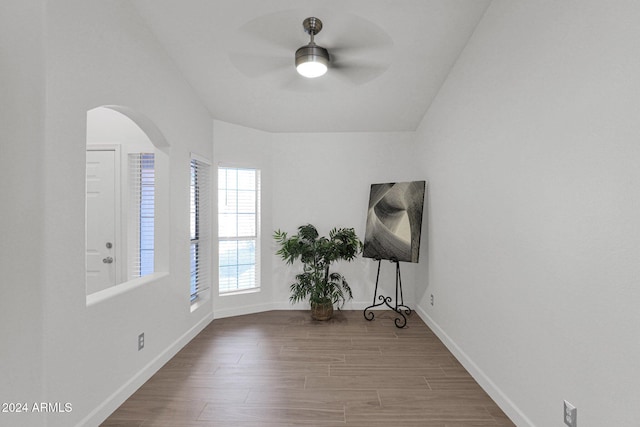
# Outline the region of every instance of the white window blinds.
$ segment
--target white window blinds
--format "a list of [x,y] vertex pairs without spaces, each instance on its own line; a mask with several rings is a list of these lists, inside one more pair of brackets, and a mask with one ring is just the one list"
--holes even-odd
[[155,161],[153,153],[133,153],[128,155],[129,182],[128,233],[128,243],[127,247],[128,257],[128,279],[145,276],[154,272],[154,243],[155,221]]
[[191,274],[190,281],[190,298],[192,302],[196,301],[201,293],[209,288],[211,259],[210,252],[210,237],[211,233],[210,218],[210,166],[206,161],[192,156],[190,167],[190,241],[190,270]]
[[224,293],[259,288],[259,231],[260,183],[260,171],[256,169],[220,167],[218,173],[219,276],[219,292]]

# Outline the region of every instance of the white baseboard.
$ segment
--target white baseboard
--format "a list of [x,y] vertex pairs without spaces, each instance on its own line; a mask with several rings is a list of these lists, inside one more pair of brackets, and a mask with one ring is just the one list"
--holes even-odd
[[[214,319],[220,319],[230,317],[257,313],[274,310],[308,310],[309,306],[308,302],[293,305],[288,302],[255,304],[223,309],[218,308],[214,308]],[[363,310],[371,305],[371,301],[348,301],[342,309],[345,310]],[[383,306],[374,308],[377,310],[387,309],[387,307]]]
[[277,304],[269,303],[263,303],[261,304],[257,304],[235,307],[227,309],[214,308],[214,319],[219,319],[236,316],[258,313],[272,310],[281,309],[277,308]]
[[213,314],[209,314],[186,332],[146,365],[136,374],[118,389],[82,420],[75,427],[94,426],[99,425],[124,402],[180,350],[187,344],[213,320]]
[[418,306],[415,311],[418,315],[436,335],[485,391],[517,426],[522,426],[535,427],[535,425],[477,365],[448,335],[427,313],[424,309]]

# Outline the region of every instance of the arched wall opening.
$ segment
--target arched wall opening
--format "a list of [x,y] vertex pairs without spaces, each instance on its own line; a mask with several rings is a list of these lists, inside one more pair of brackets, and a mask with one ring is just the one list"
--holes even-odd
[[86,283],[87,295],[95,299],[98,294],[113,294],[114,288],[122,290],[148,282],[158,273],[168,273],[169,205],[169,144],[155,124],[145,116],[127,107],[107,105],[87,110],[86,159],[87,163],[85,216],[86,270]]

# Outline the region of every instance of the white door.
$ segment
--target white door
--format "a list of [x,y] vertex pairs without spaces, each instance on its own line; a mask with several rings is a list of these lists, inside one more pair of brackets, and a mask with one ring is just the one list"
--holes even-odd
[[116,237],[116,169],[116,152],[112,150],[87,150],[86,198],[86,273],[87,295],[115,285],[117,280]]

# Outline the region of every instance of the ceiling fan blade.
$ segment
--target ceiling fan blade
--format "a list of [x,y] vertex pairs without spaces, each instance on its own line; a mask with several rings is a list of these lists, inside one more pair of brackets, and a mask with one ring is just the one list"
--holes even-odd
[[393,40],[383,29],[373,22],[352,14],[338,14],[328,19],[325,25],[325,30],[317,36],[316,42],[333,52],[337,54],[350,56],[357,55],[390,52],[393,45]]
[[366,61],[358,61],[354,60],[348,62],[344,61],[340,62],[332,63],[329,72],[353,85],[360,85],[371,81],[377,78],[385,72],[389,67],[389,63]]
[[288,69],[295,70],[293,55],[289,56],[277,56],[266,54],[248,53],[230,52],[229,58],[235,67],[248,77],[255,78],[271,75]]
[[369,56],[364,56],[354,57],[347,55],[335,55],[330,50],[331,59],[329,72],[335,72],[340,77],[347,80],[352,84],[357,85],[366,83],[380,76],[390,67],[391,63],[389,55]]
[[343,57],[356,57],[387,56],[392,52],[392,45],[383,44],[373,45],[369,45],[362,43],[359,45],[350,45],[341,42],[338,46],[333,45],[329,46],[325,46],[330,52],[333,55]]
[[299,47],[308,42],[308,37],[302,30],[301,21],[298,16],[289,12],[277,12],[261,16],[246,23],[238,29],[239,40],[235,44],[242,47],[246,50],[254,49],[258,52],[267,49],[271,49],[270,52],[277,52],[281,53],[294,51]]

